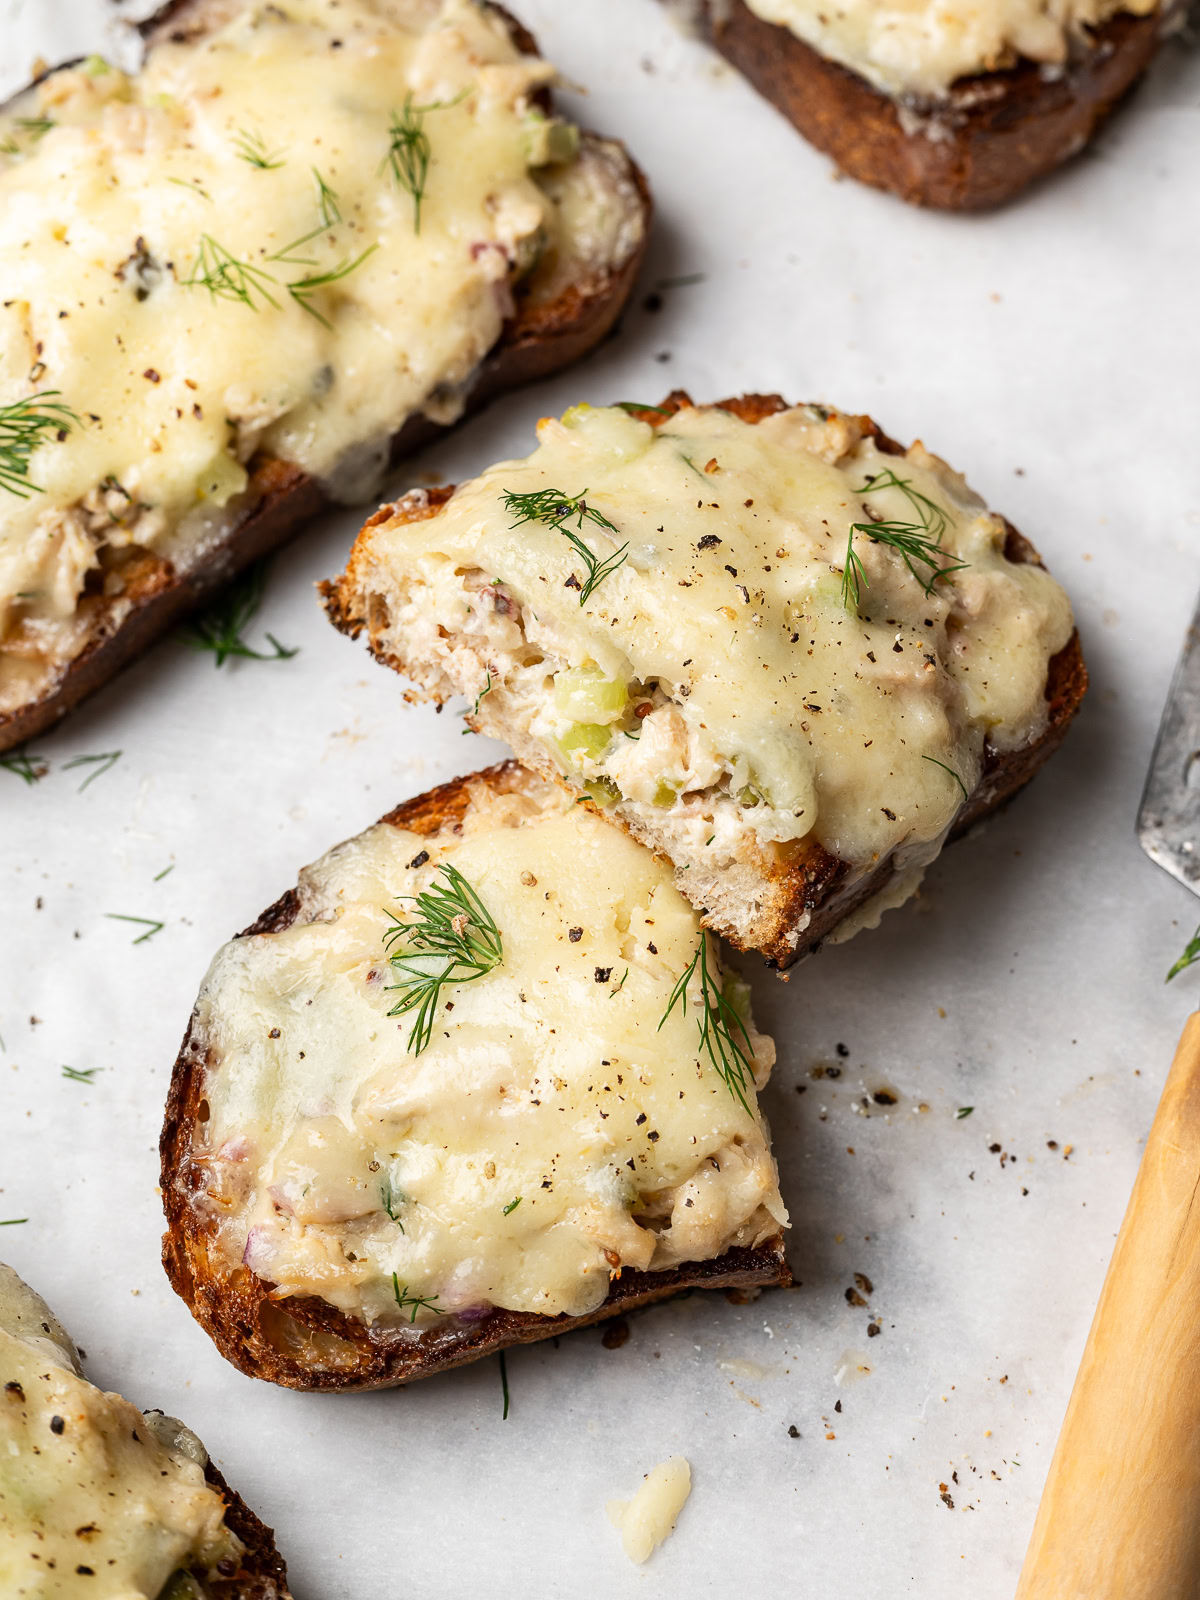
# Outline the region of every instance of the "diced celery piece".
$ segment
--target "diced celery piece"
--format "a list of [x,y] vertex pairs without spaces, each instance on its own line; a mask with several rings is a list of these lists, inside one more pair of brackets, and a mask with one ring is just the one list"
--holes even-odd
[[583,786],[592,800],[599,806],[606,809],[615,804],[621,797],[620,791],[616,784],[609,779],[603,777],[598,779],[585,781]]
[[676,786],[664,780],[660,780],[657,785],[652,803],[657,807],[666,808],[674,804],[678,796],[678,790]]
[[598,724],[614,721],[623,713],[628,701],[626,685],[619,680],[606,679],[595,665],[566,669],[556,676],[554,688],[555,709],[575,722]]
[[611,731],[607,726],[591,723],[576,723],[558,741],[560,749],[568,759],[578,756],[595,761],[600,759],[608,748],[611,738]]
[[585,402],[581,402],[568,408],[563,414],[561,420],[564,425],[569,427],[575,425],[594,409],[591,405]]
[[573,160],[579,148],[579,129],[572,124],[557,118],[548,118],[539,107],[533,107],[526,115],[523,132],[527,160],[530,166],[537,167]]

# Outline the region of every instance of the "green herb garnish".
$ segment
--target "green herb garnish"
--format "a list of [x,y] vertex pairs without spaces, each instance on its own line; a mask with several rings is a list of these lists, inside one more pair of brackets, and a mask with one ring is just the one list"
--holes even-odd
[[235,583],[228,586],[187,626],[186,637],[193,648],[212,652],[218,669],[228,658],[237,657],[264,660],[290,659],[298,653],[299,647],[283,647],[269,631],[266,636],[272,647],[271,652],[259,651],[247,644],[241,635],[260,609],[266,584],[267,563],[259,562],[252,566]]
[[142,917],[123,914],[105,913],[106,918],[113,920],[120,920],[145,926],[148,930],[132,941],[134,945],[147,941],[165,926],[164,922]]
[[1169,982],[1181,972],[1200,960],[1200,925],[1188,942],[1183,952],[1167,973],[1165,981]]
[[958,1108],[955,1113],[956,1120],[961,1120],[971,1115],[975,1108],[972,1106],[964,1106]]
[[313,167],[312,172],[318,187],[318,207],[323,226],[328,229],[342,220],[338,198],[335,191],[325,182],[317,168]]
[[389,130],[389,149],[383,165],[389,166],[395,179],[412,196],[414,233],[420,234],[421,208],[425,196],[431,151],[430,142],[423,125],[424,116],[432,111],[446,109],[459,103],[468,91],[464,90],[455,100],[448,102],[435,102],[422,106],[414,104],[411,92],[406,98],[402,112],[392,112]]
[[493,688],[493,682],[491,673],[489,668],[486,675],[486,682],[484,687],[476,697],[473,708],[473,715],[478,713],[480,704],[483,698],[491,692]]
[[29,469],[30,457],[50,434],[63,439],[80,420],[73,410],[58,398],[58,390],[46,390],[0,408],[0,487],[24,499],[42,491],[31,479]]
[[409,1294],[407,1285],[400,1287],[397,1274],[393,1272],[392,1277],[393,1287],[396,1304],[401,1310],[411,1308],[410,1322],[415,1323],[418,1310],[428,1310],[440,1315],[446,1314],[445,1310],[436,1305],[437,1296],[427,1297]]
[[19,777],[28,785],[32,785],[46,776],[49,771],[49,763],[42,757],[30,754],[23,747],[0,757],[0,769],[8,771]]
[[430,1042],[437,1008],[445,989],[483,977],[501,963],[503,952],[500,931],[475,890],[453,864],[444,864],[439,868],[443,881],[415,897],[416,917],[405,923],[395,917],[383,940],[390,964],[401,980],[387,989],[401,991],[402,997],[387,1014],[392,1017],[417,1012],[406,1047],[418,1056]]
[[27,1218],[0,1219],[0,1226],[20,1225],[26,1223],[30,1220]]
[[499,1353],[499,1363],[502,1388],[503,1403],[502,1420],[507,1420],[509,1412],[509,1391],[506,1361],[506,1352],[502,1349]]
[[[666,1010],[658,1026],[660,1031],[679,1003],[686,1010],[688,985],[698,967],[704,1019],[697,1019],[700,1043],[730,1092],[748,1113],[752,1115],[746,1087],[753,1084],[753,1050],[747,1030],[739,1014],[724,994],[708,964],[707,936],[702,930],[699,944],[693,959],[674,987]],[[738,1033],[744,1041],[745,1049],[738,1040]]]
[[272,274],[247,262],[240,261],[208,234],[201,234],[196,258],[188,275],[182,282],[185,287],[204,286],[212,297],[239,302],[254,310],[261,309],[255,302],[256,294],[277,310],[280,306],[265,285],[278,283]]
[[286,157],[283,150],[269,151],[261,134],[256,130],[239,129],[234,144],[236,154],[253,167],[263,170],[271,170],[284,166]]
[[94,755],[81,755],[64,764],[63,770],[70,770],[84,766],[93,766],[96,768],[81,783],[77,792],[82,793],[91,783],[111,769],[124,752],[118,751]]
[[665,416],[670,416],[674,414],[671,410],[662,407],[635,402],[611,402],[613,408],[620,409],[628,413],[633,413],[643,411],[653,412]]
[[517,1196],[503,1207],[503,1216],[509,1216],[521,1203],[523,1196]]
[[[528,522],[538,522],[554,529],[564,536],[584,561],[588,576],[580,591],[580,607],[584,605],[598,585],[627,560],[628,542],[602,561],[596,556],[580,536],[585,518],[615,538],[619,536],[619,530],[603,514],[588,506],[585,499],[586,488],[573,497],[553,488],[524,494],[502,491],[506,511],[518,517],[510,526],[515,529]],[[565,525],[573,516],[577,524],[574,532]]]
[[[31,143],[35,144],[56,125],[52,119],[43,117],[21,117],[13,119],[13,126],[29,137]],[[0,140],[0,154],[16,156],[23,153],[16,137],[10,136]]]
[[617,985],[609,991],[609,998],[613,997],[622,990],[629,974],[629,968],[627,967]]
[[398,1203],[403,1204],[408,1197],[393,1189],[390,1176],[384,1180],[380,1190],[383,1208],[391,1220],[397,1223],[402,1234],[406,1232],[394,1207]]
[[157,882],[162,880],[167,875],[174,870],[175,864],[171,863],[154,876],[153,881]]
[[105,1069],[98,1067],[86,1069],[78,1069],[64,1064],[61,1070],[61,1076],[71,1081],[91,1084],[96,1074]]
[[346,278],[380,247],[373,243],[356,258],[344,261],[334,268],[322,273],[313,274],[287,284],[288,293],[298,305],[327,328],[332,328],[332,324],[307,298],[317,290]]
[[969,798],[968,791],[960,775],[950,766],[934,757],[924,754],[922,758],[939,767],[953,778],[962,792],[965,801]]
[[[911,574],[917,579],[926,595],[931,595],[938,580],[969,565],[943,551],[939,542],[950,524],[946,512],[929,498],[912,488],[911,481],[899,478],[891,468],[870,477],[855,493],[861,496],[892,488],[899,490],[912,506],[916,520],[882,519],[851,524],[842,579],[842,602],[847,609],[856,609],[860,602],[862,587],[869,586],[862,563],[854,549],[855,533],[862,534],[875,542],[889,545],[900,554]],[[931,569],[927,576],[917,571],[916,562]]]
[[196,182],[176,177],[170,177],[166,181],[170,183],[193,191],[211,202],[211,195]]

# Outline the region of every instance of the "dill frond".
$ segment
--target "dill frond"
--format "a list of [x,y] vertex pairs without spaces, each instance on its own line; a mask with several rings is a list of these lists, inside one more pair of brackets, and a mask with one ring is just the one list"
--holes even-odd
[[[528,522],[537,522],[557,530],[566,538],[584,562],[587,578],[580,590],[580,607],[585,604],[599,584],[627,560],[628,542],[602,561],[580,537],[585,519],[616,539],[620,532],[609,519],[586,503],[586,488],[573,497],[553,488],[524,494],[503,491],[504,508],[518,519],[510,525],[515,529]],[[575,518],[575,531],[571,530],[566,523]]]
[[691,962],[674,987],[666,1010],[658,1025],[660,1031],[678,1004],[686,1011],[688,986],[698,969],[703,1015],[697,1022],[701,1047],[733,1096],[748,1113],[752,1113],[747,1090],[753,1087],[753,1049],[745,1024],[725,995],[717,979],[715,967],[710,969],[708,955],[708,936],[702,929],[699,945]]
[[504,959],[501,933],[476,891],[457,868],[447,862],[438,869],[443,880],[414,898],[416,915],[406,922],[395,917],[383,940],[389,962],[401,981],[388,987],[402,996],[388,1013],[389,1017],[416,1013],[406,1048],[418,1056],[430,1042],[437,1010],[447,988],[473,981],[492,971]]
[[[868,585],[863,565],[854,548],[855,534],[861,534],[876,543],[889,545],[899,553],[908,569],[928,596],[932,594],[937,581],[968,566],[943,550],[940,542],[950,524],[947,514],[937,503],[913,488],[910,480],[899,478],[891,468],[871,476],[855,493],[869,496],[890,488],[898,490],[913,508],[914,520],[884,518],[850,524],[842,581],[842,600],[846,609],[857,609],[861,599],[861,590]],[[917,570],[917,562],[930,570],[926,574]]]

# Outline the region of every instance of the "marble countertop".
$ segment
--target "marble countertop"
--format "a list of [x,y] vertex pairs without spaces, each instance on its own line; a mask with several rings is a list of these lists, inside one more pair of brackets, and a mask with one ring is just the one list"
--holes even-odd
[[[648,266],[620,333],[577,371],[503,401],[398,473],[393,490],[527,451],[536,417],[580,399],[773,390],[871,412],[898,438],[923,437],[1033,540],[1074,598],[1093,688],[1063,751],[1016,804],[941,858],[916,902],[782,982],[755,971],[755,1009],[780,1046],[766,1103],[782,1171],[797,1287],[740,1305],[702,1293],[631,1318],[623,1345],[594,1330],[511,1353],[506,1422],[496,1361],[381,1396],[305,1397],[251,1382],[227,1366],[168,1289],[158,1262],[157,1132],[171,1065],[202,973],[217,946],[292,883],[298,867],[411,794],[502,753],[428,710],[403,706],[397,683],[321,620],[311,584],[338,570],[360,515],[324,517],[275,562],[261,624],[301,653],[286,662],[225,667],[167,640],[37,748],[51,770],[35,788],[0,770],[0,1210],[3,1255],[45,1294],[87,1351],[93,1380],[185,1417],[250,1504],[275,1528],[300,1600],[385,1593],[669,1597],[718,1594],[1005,1599],[1011,1594],[1092,1310],[1173,1046],[1199,983],[1161,981],[1198,915],[1194,900],[1139,853],[1132,826],[1159,713],[1200,578],[1200,480],[1195,471],[1194,269],[1200,238],[1200,58],[1184,43],[1167,46],[1145,85],[1084,158],[998,216],[923,215],[831,174],[828,162],[650,0],[517,0],[517,9],[574,86],[566,101],[588,125],[622,134],[650,174],[659,206]],[[673,1452],[690,1458],[695,1488],[670,1542],[641,1570],[627,1564],[603,1508]],[[6,0],[0,11],[9,79],[23,78],[36,52],[62,57],[98,44],[112,19],[95,1]],[[117,750],[121,759],[81,793],[72,757]],[[109,913],[163,920],[151,941]],[[63,1077],[62,1066],[101,1069],[89,1085]]]

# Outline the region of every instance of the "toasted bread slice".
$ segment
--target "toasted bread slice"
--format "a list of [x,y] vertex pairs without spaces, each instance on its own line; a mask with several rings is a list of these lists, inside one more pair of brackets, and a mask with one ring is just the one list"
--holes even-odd
[[[141,1414],[120,1396],[99,1391],[84,1379],[78,1350],[46,1304],[10,1267],[0,1263],[0,1436],[7,1446],[0,1454],[0,1586],[9,1595],[50,1593],[37,1583],[37,1574],[60,1567],[84,1580],[102,1574],[109,1594],[115,1580],[124,1579],[123,1593],[194,1600],[289,1600],[285,1563],[275,1548],[273,1534],[229,1487],[195,1435],[175,1419],[154,1411]],[[65,1582],[55,1593],[77,1592]]]
[[[531,269],[526,239],[493,287],[508,309],[493,346],[465,377],[451,371],[442,385],[434,362],[425,400],[386,420],[391,439],[349,437],[330,472],[318,477],[267,441],[255,448],[242,423],[232,426],[225,477],[244,461],[245,483],[194,539],[163,530],[141,537],[156,513],[116,480],[106,480],[83,507],[66,508],[87,523],[54,534],[88,551],[99,540],[73,614],[50,622],[38,611],[40,590],[0,596],[0,752],[38,735],[104,683],[223,582],[277,547],[335,499],[367,498],[381,472],[502,392],[541,378],[581,358],[610,332],[630,292],[646,243],[651,204],[645,178],[620,144],[584,132],[574,158],[548,161],[535,172],[553,224]],[[144,26],[150,64],[161,48],[199,49],[246,6],[247,0],[178,0]],[[265,277],[246,283],[211,253],[226,243],[219,237],[198,257],[216,298],[247,297],[239,310],[251,331],[268,298],[280,300],[279,281],[305,272],[311,243],[277,263],[271,255],[257,262]],[[117,292],[158,294],[165,271],[174,295],[185,279],[187,262],[155,263],[151,243],[139,237],[130,259],[116,270]],[[305,309],[329,321],[318,295],[340,291],[339,274],[352,284],[370,260],[350,252],[364,240],[353,235],[337,246],[347,257],[333,265],[334,286],[300,291]],[[196,228],[222,231],[202,184],[182,176],[169,178],[182,203],[197,208]],[[69,390],[47,347],[47,359],[34,367],[39,392],[63,387],[61,399],[82,416],[89,398]],[[537,59],[530,34],[500,7],[479,0],[480,13],[498,19],[526,66]],[[9,110],[37,117],[71,70],[62,69],[10,104]],[[252,143],[239,147],[267,183],[288,167],[287,152]],[[536,132],[556,128],[547,87],[530,96]],[[185,380],[163,361],[144,372],[157,393]],[[189,380],[173,414],[187,422],[197,386]],[[180,317],[204,310],[204,289],[192,287]],[[334,215],[339,196],[327,187],[321,190],[321,218]],[[0,513],[18,514],[27,501],[1,494]],[[267,140],[270,132],[253,126],[229,137]],[[414,369],[427,370],[423,354],[406,350]],[[121,538],[105,533],[110,517]],[[295,332],[280,341],[291,349]]]
[[918,443],[906,453],[869,420],[753,394],[700,408],[679,392],[635,414],[581,407],[540,425],[541,450],[457,488],[413,492],[366,523],[344,576],[322,587],[330,620],[436,700],[466,693],[470,726],[507,742],[524,763],[590,794],[634,835],[672,861],[677,886],[721,935],[785,969],[867,904],[899,904],[941,845],[1013,794],[1060,743],[1087,683],[1068,603],[1029,544]]
[[956,211],[995,208],[1080,151],[1146,70],[1165,35],[1180,24],[1183,7],[1169,1],[1147,15],[1117,12],[1097,27],[1075,36],[1067,63],[1057,68],[1023,58],[1007,68],[959,78],[942,95],[890,94],[855,71],[825,55],[783,25],[758,16],[741,0],[699,0],[696,16],[709,40],[809,141],[832,157],[841,172],[917,205]]
[[[510,762],[414,798],[301,874],[301,882],[216,957],[174,1069],[161,1146],[167,1276],[226,1358],[246,1373],[299,1389],[366,1389],[406,1383],[522,1342],[547,1338],[694,1287],[754,1287],[789,1282],[779,1231],[785,1217],[755,1091],[769,1070],[774,1047],[753,1029],[740,980],[720,976],[715,950],[662,863],[555,786]],[[460,947],[449,978],[421,994],[417,977],[443,968],[415,931],[434,897],[450,894]]]

